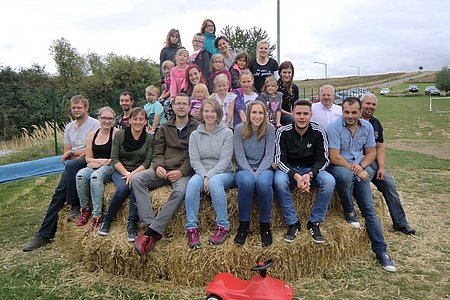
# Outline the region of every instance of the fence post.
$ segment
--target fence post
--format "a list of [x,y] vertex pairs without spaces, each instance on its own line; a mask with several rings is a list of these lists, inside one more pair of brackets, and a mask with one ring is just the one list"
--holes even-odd
[[57,122],[56,117],[57,119],[56,110],[56,98],[55,87],[53,86],[52,85],[51,90],[52,107],[53,113],[54,138],[55,152],[55,156],[59,155],[58,154],[58,146],[57,127]]

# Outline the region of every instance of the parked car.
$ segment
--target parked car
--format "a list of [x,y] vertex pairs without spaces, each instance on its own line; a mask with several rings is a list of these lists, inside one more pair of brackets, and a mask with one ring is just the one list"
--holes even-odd
[[414,93],[420,92],[419,91],[419,87],[415,85],[409,85],[408,91]]
[[425,94],[428,95],[440,95],[440,93],[439,89],[438,89],[434,86],[427,86],[425,89]]
[[385,95],[390,93],[390,89],[388,88],[382,88],[380,91],[380,95]]
[[447,91],[445,95],[446,97],[450,97],[450,90],[448,91]]

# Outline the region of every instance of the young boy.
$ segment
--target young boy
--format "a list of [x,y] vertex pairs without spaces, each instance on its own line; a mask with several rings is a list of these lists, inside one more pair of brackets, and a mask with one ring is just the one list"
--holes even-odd
[[164,124],[167,121],[165,116],[163,107],[158,101],[159,89],[153,85],[149,85],[145,90],[145,94],[148,101],[149,102],[144,105],[144,109],[148,117],[148,132],[153,135],[156,133],[160,125]]

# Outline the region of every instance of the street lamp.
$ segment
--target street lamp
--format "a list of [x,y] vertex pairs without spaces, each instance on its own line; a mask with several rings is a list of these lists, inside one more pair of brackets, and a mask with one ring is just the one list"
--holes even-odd
[[325,73],[325,79],[327,79],[327,63],[321,62],[316,62],[318,61],[312,63],[324,65]]
[[356,68],[358,73],[357,73],[359,77],[360,75],[360,67],[355,65],[352,65],[348,67]]

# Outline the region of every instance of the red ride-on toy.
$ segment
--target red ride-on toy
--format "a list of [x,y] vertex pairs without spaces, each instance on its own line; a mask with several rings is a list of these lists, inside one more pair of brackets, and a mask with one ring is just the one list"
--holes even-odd
[[208,284],[206,292],[207,296],[206,300],[246,300],[250,299],[255,300],[289,300],[293,299],[293,290],[292,286],[278,279],[270,277],[267,273],[267,268],[272,265],[272,260],[267,260],[269,261],[257,263],[259,264],[250,270],[259,272],[259,275],[255,275],[249,280],[242,280],[228,273],[221,273],[215,276],[214,280]]

